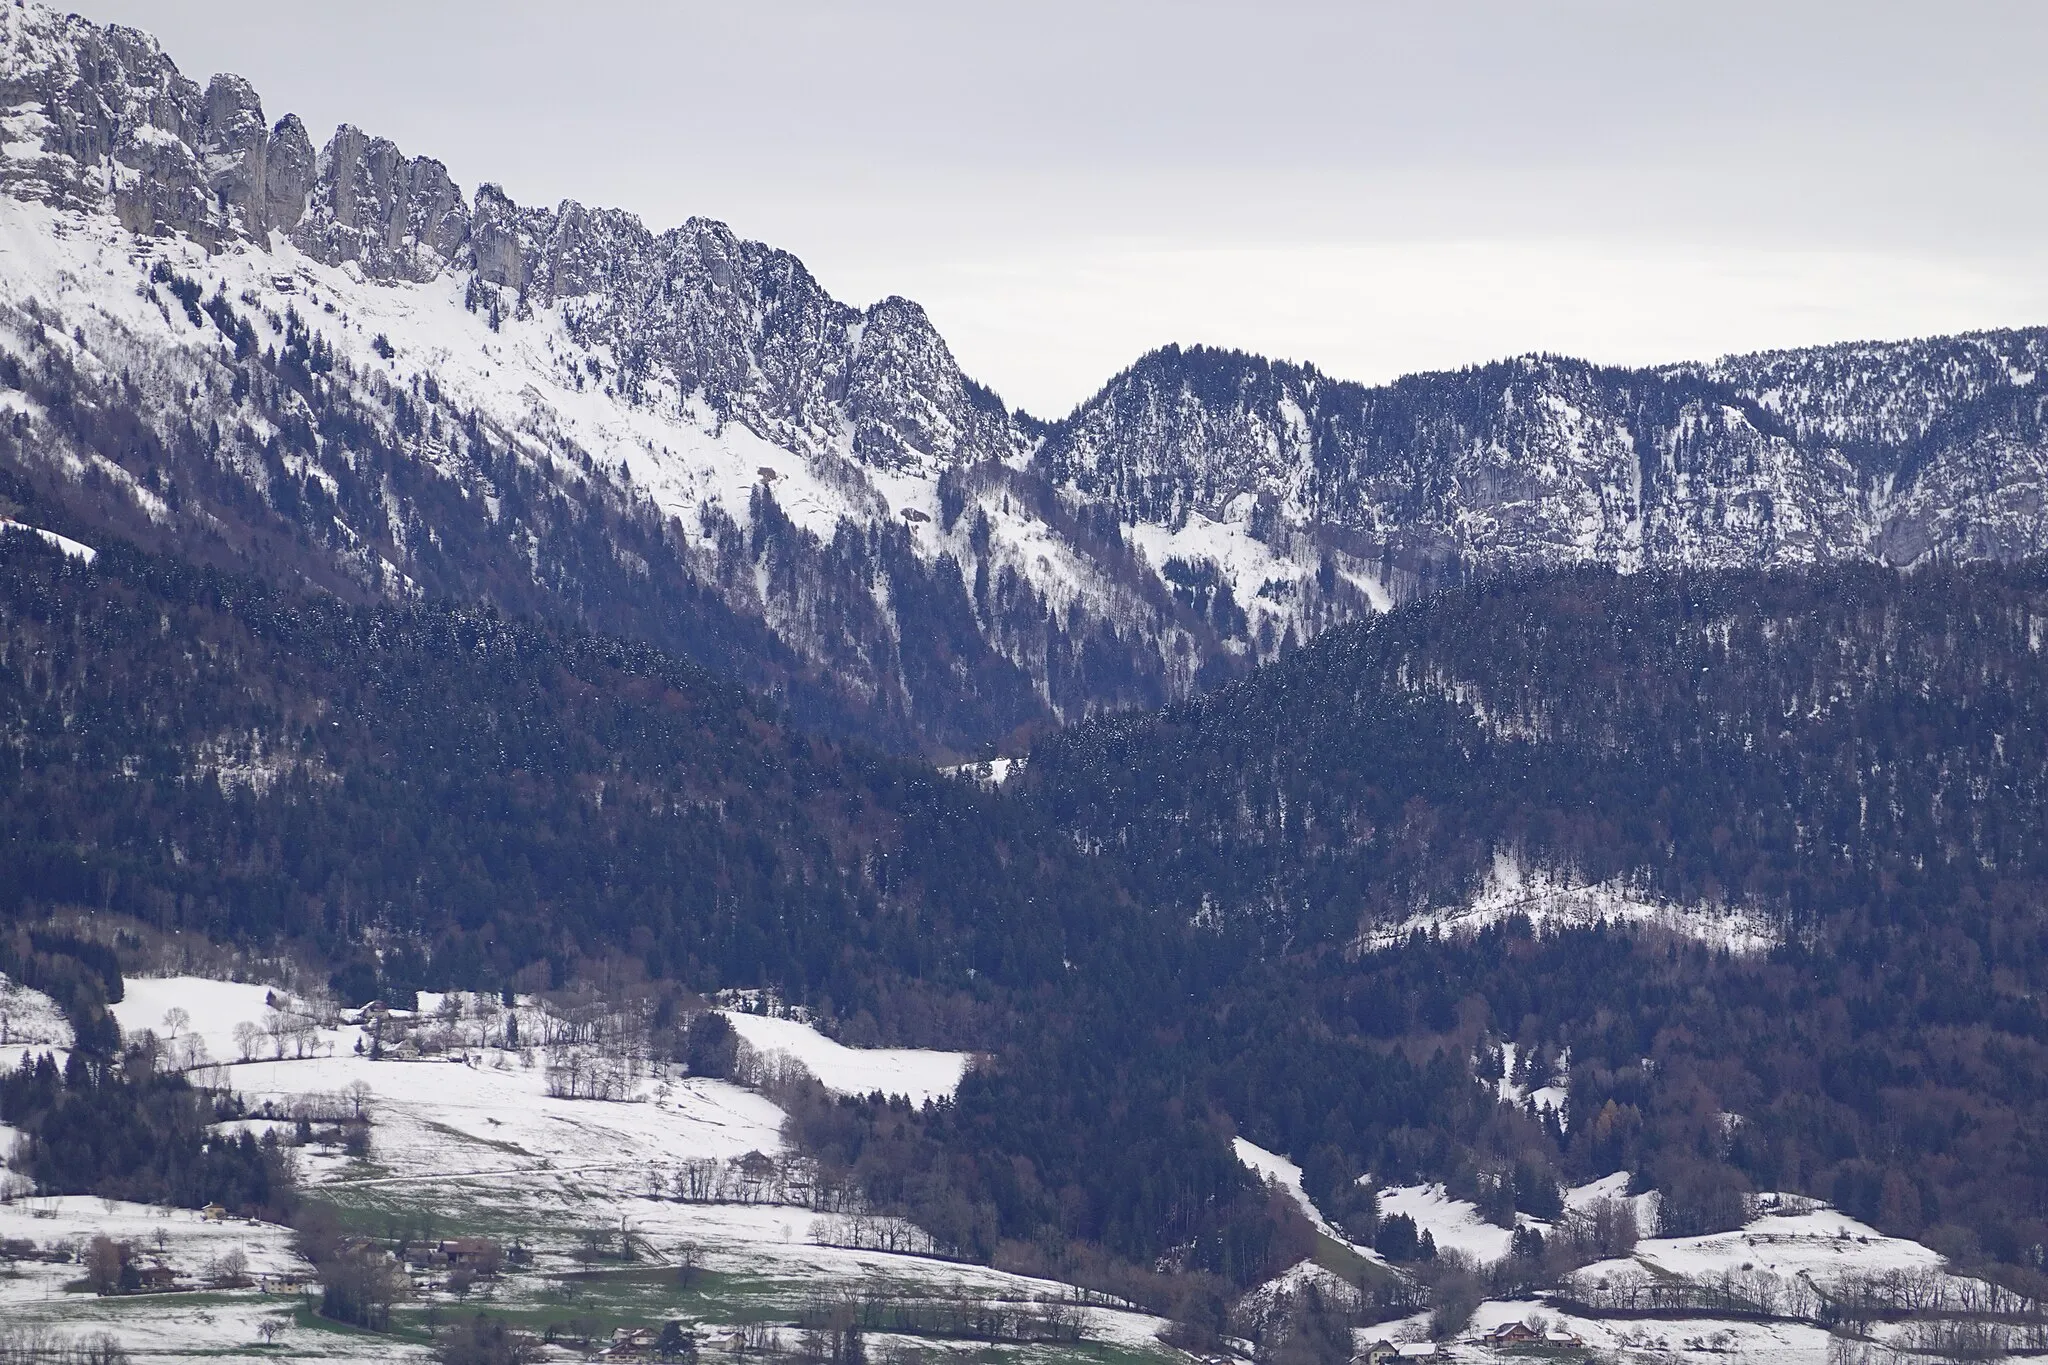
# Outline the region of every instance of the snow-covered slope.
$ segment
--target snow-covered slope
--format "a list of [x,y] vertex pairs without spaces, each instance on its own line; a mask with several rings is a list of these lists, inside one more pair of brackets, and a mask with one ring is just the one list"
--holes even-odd
[[1369,1260],[1377,1262],[1384,1259],[1369,1247],[1355,1244],[1326,1218],[1304,1190],[1302,1169],[1291,1160],[1260,1147],[1241,1137],[1233,1139],[1233,1149],[1238,1161],[1262,1180],[1283,1190],[1301,1210],[1304,1215],[1319,1232]]
[[89,546],[47,530],[0,517],[0,534],[15,533],[33,535],[69,557],[89,564],[97,558],[97,552]]
[[351,592],[487,596],[516,609],[564,613],[687,652],[786,696],[816,718],[898,741],[979,745],[1025,725],[1106,705],[1157,703],[1185,691],[1220,642],[1121,541],[1029,472],[1026,426],[962,373],[919,307],[895,298],[859,310],[830,298],[795,258],[700,219],[659,234],[612,210],[520,207],[490,185],[465,195],[438,165],[344,126],[317,155],[294,118],[268,126],[256,93],[235,77],[189,82],[147,36],[34,7],[0,8],[0,403],[0,463],[19,471],[61,525]]
[[265,986],[195,977],[126,977],[123,999],[110,1008],[124,1035],[132,1037],[148,1030],[177,1052],[186,1039],[196,1039],[205,1052],[192,1053],[188,1044],[181,1049],[190,1057],[223,1063],[237,1057],[236,1026],[244,1024],[260,1028],[273,993]]
[[[621,1169],[701,1157],[725,1158],[782,1150],[781,1113],[771,1102],[722,1081],[666,1075],[657,1065],[630,1062],[606,1105],[559,1093],[567,1054],[601,1055],[602,1047],[541,1041],[561,1033],[559,1013],[528,998],[510,1009],[485,996],[422,994],[419,1012],[404,1016],[407,1031],[441,1038],[430,1052],[406,1052],[407,1061],[373,1059],[377,1031],[370,1022],[347,1022],[336,1011],[260,985],[181,976],[126,979],[123,1000],[111,1007],[125,1036],[153,1031],[175,1064],[259,1100],[306,1094],[341,1095],[357,1084],[379,1112],[380,1160],[399,1173],[447,1172],[452,1139],[490,1170],[600,1161]],[[739,1036],[760,1054],[788,1054],[835,1092],[904,1095],[915,1104],[952,1095],[968,1063],[968,1053],[845,1046],[798,1021],[724,1010]],[[12,1007],[17,1040],[69,1044],[68,1028],[47,998],[0,980],[0,1008]],[[520,1023],[508,1042],[504,1023],[515,1015]],[[280,1026],[303,1019],[302,1031]]]
[[[11,1070],[19,1065],[23,1057],[48,1051],[63,1054],[73,1046],[73,1031],[58,1005],[47,995],[0,974],[0,1070]],[[4,1155],[10,1144],[0,1135],[0,1157]]]
[[1403,1214],[1414,1221],[1418,1232],[1429,1232],[1439,1250],[1458,1252],[1483,1265],[1499,1260],[1509,1254],[1514,1232],[1491,1224],[1482,1219],[1477,1205],[1450,1195],[1442,1184],[1386,1187],[1379,1192],[1380,1215],[1384,1218]]
[[426,593],[572,617],[690,654],[786,698],[802,718],[932,748],[979,749],[1045,721],[1172,699],[1319,630],[1466,574],[1589,562],[1635,568],[2024,555],[2044,548],[2043,331],[1752,357],[1650,373],[1536,356],[1372,389],[1235,353],[1170,348],[1144,358],[1058,424],[1014,413],[962,371],[920,308],[896,297],[860,309],[831,298],[796,258],[702,218],[659,232],[614,209],[520,206],[493,185],[465,192],[437,162],[345,125],[320,148],[293,116],[272,122],[245,80],[189,81],[146,34],[23,5],[0,7],[0,471],[0,512],[93,546],[119,539],[356,595]]
[[915,1106],[954,1095],[970,1059],[967,1053],[898,1048],[849,1048],[797,1020],[726,1010],[721,1012],[742,1040],[759,1054],[790,1056],[828,1089],[842,1094],[902,1096]]
[[1685,1279],[1705,1283],[1725,1276],[1755,1273],[1775,1275],[1782,1280],[1804,1280],[1827,1288],[1849,1278],[1896,1272],[1937,1272],[1944,1265],[1940,1255],[1919,1243],[1886,1235],[1817,1201],[1765,1193],[1755,1217],[1740,1230],[1700,1237],[1651,1239],[1639,1243],[1632,1259],[1595,1263],[1575,1272],[1574,1279],[1590,1286],[1605,1282],[1611,1292],[1626,1279]]
[[[191,976],[128,979],[114,1013],[128,1036],[154,1031],[174,1065],[185,1065],[177,1042],[196,1037],[209,1046],[196,1077],[246,1100],[249,1115],[220,1125],[284,1140],[311,1202],[344,1210],[362,1227],[430,1229],[429,1238],[482,1234],[523,1248],[522,1267],[483,1287],[495,1309],[553,1322],[566,1301],[615,1321],[696,1320],[711,1349],[737,1322],[790,1321],[808,1297],[881,1292],[954,1304],[1056,1305],[1087,1339],[1152,1358],[1162,1322],[1105,1295],[930,1255],[931,1239],[900,1220],[870,1212],[783,1141],[784,1112],[769,1098],[727,1081],[687,1076],[645,1047],[645,1031],[610,1027],[633,1008],[591,997],[521,997],[509,1008],[495,994],[421,993],[419,1010],[351,1013],[271,987]],[[139,1361],[187,1358],[195,1351],[252,1359],[270,1352],[255,1342],[265,1323],[287,1357],[399,1362],[419,1355],[407,1336],[336,1335],[290,1312],[299,1299],[273,1284],[105,1299],[63,1291],[77,1277],[76,1246],[101,1233],[123,1240],[197,1290],[228,1251],[240,1251],[251,1279],[309,1274],[283,1227],[100,1199],[43,1197],[0,1169],[0,1233],[16,1262],[0,1280],[0,1323],[69,1333],[110,1332]],[[845,1048],[790,1021],[768,1020],[810,1035],[806,1059],[844,1078],[898,1078],[950,1091],[964,1057]],[[414,1273],[414,1313],[428,1326],[464,1306],[463,1294],[437,1275]],[[0,988],[25,1026],[64,1028],[46,997]],[[591,1228],[631,1244],[633,1257],[610,1277],[586,1252]],[[367,1138],[353,1155],[331,1134],[296,1140],[300,1118],[323,1130],[352,1124]],[[578,1057],[585,1070],[613,1068],[617,1080],[595,1096],[571,1074]],[[718,1278],[716,1295],[693,1297],[679,1261]],[[252,1060],[240,1034],[251,1026],[263,1035]]]

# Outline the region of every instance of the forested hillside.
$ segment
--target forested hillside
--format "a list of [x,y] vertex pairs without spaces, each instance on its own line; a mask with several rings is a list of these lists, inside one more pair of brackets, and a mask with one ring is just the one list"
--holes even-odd
[[0,535],[0,728],[0,914],[80,906],[240,943],[287,939],[332,962],[347,995],[455,982],[495,989],[517,978],[559,983],[607,957],[628,956],[691,987],[762,982],[849,1014],[866,1009],[897,1035],[981,1028],[990,994],[1040,985],[1128,913],[1108,867],[1031,828],[1019,810],[905,761],[805,737],[737,689],[659,651],[465,608],[354,607],[111,547],[89,568],[23,534]]
[[[1302,1162],[1312,1194],[1370,1236],[1373,1204],[1354,1181],[1442,1180],[1488,1209],[1553,1208],[1558,1186],[1621,1170],[1662,1191],[1671,1229],[1729,1226],[1747,1190],[1794,1189],[2017,1274],[2048,1244],[2048,1190],[2024,1136],[2048,1124],[2048,937],[2041,928],[2048,578],[2039,567],[1635,577],[1590,573],[1469,588],[1330,636],[1203,702],[1074,730],[1040,745],[1020,781],[989,793],[905,761],[804,736],[734,688],[652,649],[468,608],[351,606],[108,546],[91,566],[14,533],[0,537],[2,912],[16,923],[79,907],[252,944],[285,941],[327,965],[344,994],[564,981],[620,961],[693,987],[767,984],[874,1039],[987,1048],[953,1103],[920,1112],[862,1100],[794,1102],[794,1132],[811,1151],[962,1254],[1051,1271],[1110,1261],[1253,1282],[1300,1253],[1301,1225],[1230,1156],[1235,1132]],[[1594,929],[1510,917],[1479,934],[1383,939],[1373,926],[1471,903],[1505,859],[1564,887],[1603,883],[1674,908],[1675,922]],[[1776,944],[1752,952],[1692,939],[1685,919],[1742,912]],[[1563,1116],[1497,1102],[1509,1042],[1521,1084],[1564,1087]]]
[[[1084,1060],[1086,1043],[1034,1060],[1052,1031],[1097,1014],[1106,1028],[1173,1011],[1238,954],[1128,895],[1115,862],[1088,856],[1025,803],[938,776],[924,765],[803,735],[739,690],[658,651],[472,608],[353,606],[110,546],[89,566],[18,532],[0,541],[0,863],[0,917],[17,922],[76,908],[247,945],[282,944],[329,965],[344,1000],[429,988],[540,989],[626,967],[698,989],[761,984],[881,1041],[990,1047],[1020,1066],[1016,1079],[972,1085],[957,1111],[820,1116],[817,1139],[891,1207],[913,1211],[950,1249],[981,1258],[1046,1226],[1043,1204],[1004,1205],[1036,1159],[1060,1186],[1083,1181],[1096,1204],[1072,1198],[1052,1229],[1144,1260],[1194,1238],[1196,1268],[1273,1271],[1276,1210],[1230,1153],[1228,1119],[1190,1098],[1169,1053]],[[1149,1000],[1119,983],[1155,981]]]
[[2048,577],[2039,563],[2008,569],[1620,576],[1602,570],[1475,587],[1329,634],[1287,661],[1215,696],[1149,716],[1079,727],[1038,745],[1027,779],[1040,803],[1088,846],[1118,852],[1158,898],[1264,924],[1278,947],[1344,939],[1375,923],[1468,899],[1501,851],[1580,882],[1630,877],[1679,902],[1747,906],[1806,935],[1853,921],[1879,926],[1923,924],[1962,905],[1998,903],[2048,878],[2048,656]]
[[[983,1205],[990,1235],[1030,1248],[1078,1231],[1126,1256],[1244,1274],[1285,1231],[1240,1216],[1205,1240],[1174,1221],[1174,1188],[1200,1179],[1203,1144],[1173,1150],[1130,1119],[1130,1096],[1294,1156],[1318,1202],[1370,1237],[1375,1215],[1356,1182],[1440,1181],[1507,1223],[1518,1210],[1554,1217],[1559,1189],[1619,1171],[1662,1194],[1661,1229],[1679,1236],[1737,1227],[1757,1191],[1806,1192],[1972,1265],[1987,1256],[2021,1279],[2042,1269],[2048,1194],[2028,1137],[2048,1124],[2048,854],[2043,834],[2048,805],[2048,576],[2031,567],[1622,577],[1598,572],[1473,587],[1329,636],[1213,697],[1152,715],[1079,727],[1039,744],[1016,789],[1194,934],[1137,973],[1076,971],[1061,1008],[1033,1012],[1019,1039],[924,1125],[946,1193],[915,1192],[919,1212]],[[1372,933],[1432,910],[1442,922],[1489,891],[1504,861],[1528,875],[1517,909],[1477,932]],[[1619,907],[1655,903],[1662,917],[1632,926],[1545,920],[1552,903],[1596,885]],[[1559,1111],[1499,1102],[1500,1081],[1564,1092]]]
[[[1747,1190],[1808,1191],[1969,1260],[1979,1252],[2037,1266],[2048,1235],[2048,1187],[2029,1155],[2047,1078],[2048,898],[2048,580],[2039,564],[2010,569],[1618,577],[1598,572],[1476,587],[1331,635],[1212,698],[1146,717],[1081,727],[1039,745],[1023,780],[1030,797],[1086,846],[1120,862],[1144,894],[1219,936],[1263,940],[1260,964],[1201,992],[1172,1050],[1182,1072],[1256,1140],[1302,1158],[1313,1188],[1335,1195],[1353,1174],[1447,1180],[1484,1204],[1489,1190],[1628,1170],[1662,1191],[1673,1228],[1731,1226]],[[1476,937],[1419,935],[1376,950],[1372,925],[1471,902],[1504,854],[1561,888],[1603,881],[1676,908],[1676,929],[1557,928],[1513,917]],[[1496,1075],[1510,1041],[1536,1084],[1554,1073],[1569,1088],[1568,1123],[1483,1102],[1463,1081]],[[1719,916],[1739,909],[1779,939],[1773,950],[1736,955],[1712,942]],[[1126,1046],[1157,1046],[1151,1019],[1126,1021]]]

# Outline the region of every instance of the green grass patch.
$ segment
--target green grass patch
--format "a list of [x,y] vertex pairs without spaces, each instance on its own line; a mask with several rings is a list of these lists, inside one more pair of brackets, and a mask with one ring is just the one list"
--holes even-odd
[[501,1282],[495,1293],[496,1302],[507,1310],[557,1316],[602,1315],[633,1324],[681,1317],[724,1325],[792,1322],[810,1287],[801,1282],[753,1275],[699,1271],[685,1287],[672,1267],[640,1266],[579,1271],[561,1275],[513,1275]]
[[1329,1271],[1353,1286],[1370,1295],[1374,1289],[1388,1286],[1398,1281],[1396,1273],[1388,1267],[1369,1260],[1346,1245],[1318,1231],[1314,1261],[1319,1267]]

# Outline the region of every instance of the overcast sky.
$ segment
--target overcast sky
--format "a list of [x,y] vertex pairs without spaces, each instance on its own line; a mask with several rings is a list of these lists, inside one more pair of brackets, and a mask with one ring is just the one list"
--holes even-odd
[[493,179],[522,201],[621,205],[657,228],[703,214],[797,253],[835,294],[859,305],[894,292],[923,302],[970,372],[1033,411],[1058,416],[1147,348],[1170,341],[1241,346],[1369,381],[1537,349],[1641,363],[1758,347],[2048,322],[2048,3],[1662,2],[1658,0],[1177,3],[798,0],[353,0],[70,0],[93,18],[150,28],[190,76],[231,69],[255,81],[271,117],[298,112],[319,142],[342,120],[444,161],[465,189]]

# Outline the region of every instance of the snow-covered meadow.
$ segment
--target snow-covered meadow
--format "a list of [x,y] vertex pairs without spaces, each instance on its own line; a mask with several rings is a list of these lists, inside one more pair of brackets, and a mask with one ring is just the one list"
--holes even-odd
[[[291,1148],[310,1197],[333,1206],[351,1228],[484,1234],[525,1249],[531,1269],[485,1289],[501,1312],[555,1312],[554,1287],[573,1280],[620,1314],[661,1312],[676,1265],[697,1266],[725,1296],[690,1308],[713,1325],[722,1313],[791,1313],[808,1295],[867,1292],[1024,1304],[1062,1303],[1102,1345],[1159,1355],[1160,1320],[1055,1283],[936,1258],[916,1228],[867,1213],[828,1186],[782,1140],[783,1112],[767,1096],[726,1081],[687,1076],[641,1049],[629,1023],[603,1002],[423,992],[417,1011],[347,1012],[264,985],[186,977],[129,979],[115,1013],[126,1034],[155,1033],[168,1059],[244,1096],[252,1116],[237,1124],[291,1138],[301,1116],[313,1116],[317,1140]],[[307,1324],[282,1280],[305,1273],[283,1227],[89,1198],[40,1198],[19,1193],[0,1203],[0,1310],[10,1321],[71,1332],[109,1330],[140,1358],[289,1351],[291,1359],[396,1360],[417,1349],[392,1338],[342,1338]],[[1656,1238],[1656,1195],[1628,1196],[1625,1172],[1565,1192],[1567,1210],[1627,1198],[1645,1235],[1632,1254],[1575,1271],[1564,1290],[1584,1302],[1626,1306],[1690,1284],[1772,1296],[1795,1315],[1802,1298],[1888,1275],[1960,1284],[1931,1249],[1878,1232],[1810,1199],[1765,1195],[1756,1218],[1739,1231],[1695,1238]],[[1584,1350],[1622,1360],[1825,1361],[1828,1334],[1802,1321],[1745,1321],[1667,1310],[1653,1319],[1585,1317],[1533,1299],[1485,1302],[1445,1360],[1491,1359],[1479,1332],[1532,1317]],[[797,1019],[730,1009],[723,1014],[755,1057],[799,1064],[836,1092],[901,1094],[916,1102],[951,1094],[971,1060],[965,1053],[849,1048]],[[1507,1256],[1512,1235],[1437,1184],[1381,1189],[1381,1215],[1406,1214],[1443,1249],[1484,1265]],[[177,1273],[184,1292],[102,1300],[76,1292],[82,1246],[99,1233],[132,1243],[141,1258]],[[1294,1161],[1239,1138],[1239,1161],[1289,1195],[1323,1235],[1382,1268],[1384,1257],[1350,1241],[1309,1199]],[[49,999],[6,982],[0,988],[10,1031],[59,1049],[70,1037]],[[1304,1262],[1246,1299],[1247,1313],[1311,1284],[1339,1302],[1346,1292],[1329,1270]],[[335,1115],[369,1114],[368,1151],[317,1139]],[[1428,1322],[1424,1316],[1359,1330],[1359,1340],[1422,1341]],[[593,1236],[633,1249],[630,1264],[594,1273],[587,1254]],[[205,1289],[231,1251],[257,1285]],[[586,1078],[602,1068],[604,1098],[591,1098]],[[1543,1086],[1503,1094],[1504,1104],[1536,1097]],[[566,1080],[567,1057],[586,1069]]]
[[895,1048],[851,1049],[796,1020],[733,1010],[721,1010],[741,1039],[759,1055],[791,1057],[829,1089],[837,1093],[863,1095],[879,1092],[889,1096],[902,1095],[915,1105],[952,1095],[957,1088],[970,1059],[967,1053]]
[[[523,997],[509,1008],[492,996],[422,993],[417,1012],[349,1013],[263,985],[185,977],[128,979],[115,1015],[129,1037],[154,1032],[169,1060],[243,1096],[255,1116],[232,1125],[291,1137],[297,1116],[366,1112],[371,1119],[366,1155],[317,1142],[291,1149],[310,1197],[333,1206],[349,1226],[382,1233],[395,1226],[487,1235],[526,1249],[534,1273],[508,1277],[487,1290],[503,1312],[551,1312],[563,1275],[588,1279],[587,1242],[595,1229],[635,1251],[618,1287],[590,1280],[587,1302],[650,1313],[662,1302],[657,1282],[683,1260],[743,1292],[748,1314],[791,1312],[810,1293],[871,1292],[1022,1304],[1063,1303],[1095,1342],[1155,1354],[1160,1320],[1101,1301],[1079,1302],[1067,1286],[920,1254],[922,1233],[813,1190],[809,1166],[786,1149],[782,1111],[767,1097],[726,1081],[680,1075],[674,1065],[632,1051],[632,1032],[610,1024],[601,1009]],[[0,1204],[0,1237],[35,1251],[0,1268],[0,1316],[73,1334],[107,1329],[138,1356],[255,1353],[265,1323],[291,1358],[402,1359],[418,1347],[294,1325],[292,1294],[199,1288],[224,1249],[235,1248],[258,1279],[305,1273],[285,1228],[95,1199],[22,1197]],[[970,1059],[964,1053],[848,1048],[796,1020],[729,1012],[736,1031],[757,1054],[795,1060],[835,1091],[937,1098],[951,1094]],[[79,1249],[103,1232],[176,1271],[189,1292],[103,1300],[65,1289],[80,1278]],[[564,1093],[563,1058],[572,1054],[617,1072],[606,1100]],[[15,989],[15,1016],[49,1043],[69,1042],[53,1004]]]
[[[1886,1302],[1941,1310],[1953,1317],[2000,1312],[2001,1292],[1985,1281],[1954,1273],[1939,1254],[1917,1242],[1889,1236],[1814,1199],[1776,1192],[1758,1195],[1750,1221],[1735,1231],[1695,1237],[1657,1237],[1658,1194],[1628,1194],[1629,1173],[1619,1172],[1563,1192],[1567,1215],[1586,1212],[1601,1200],[1629,1204],[1642,1237],[1629,1255],[1581,1266],[1544,1296],[1482,1302],[1456,1338],[1432,1345],[1430,1312],[1353,1330],[1360,1352],[1383,1340],[1448,1362],[1481,1362],[1528,1350],[1566,1358],[1656,1362],[1732,1359],[1812,1365],[1838,1358],[1844,1343],[1818,1324],[1825,1300]],[[1452,1196],[1442,1185],[1390,1186],[1379,1191],[1380,1216],[1407,1215],[1439,1248],[1484,1268],[1510,1255],[1512,1232],[1483,1220],[1476,1204]],[[1304,1261],[1243,1298],[1239,1311],[1252,1322],[1272,1313],[1285,1296],[1313,1286],[1328,1302],[1357,1304],[1358,1296],[1324,1267]],[[1955,1323],[1935,1318],[1874,1323],[1862,1348],[1870,1359],[1940,1358],[1938,1334]],[[1293,1198],[1320,1232],[1340,1244],[1350,1245],[1306,1196],[1297,1164],[1240,1138],[1235,1145],[1240,1162]],[[1501,1346],[1484,1340],[1486,1334],[1515,1323],[1535,1324],[1547,1339],[1532,1345]],[[1550,1234],[1553,1224],[1519,1214],[1517,1223]],[[1393,1274],[1411,1276],[1412,1268],[1394,1265]]]

